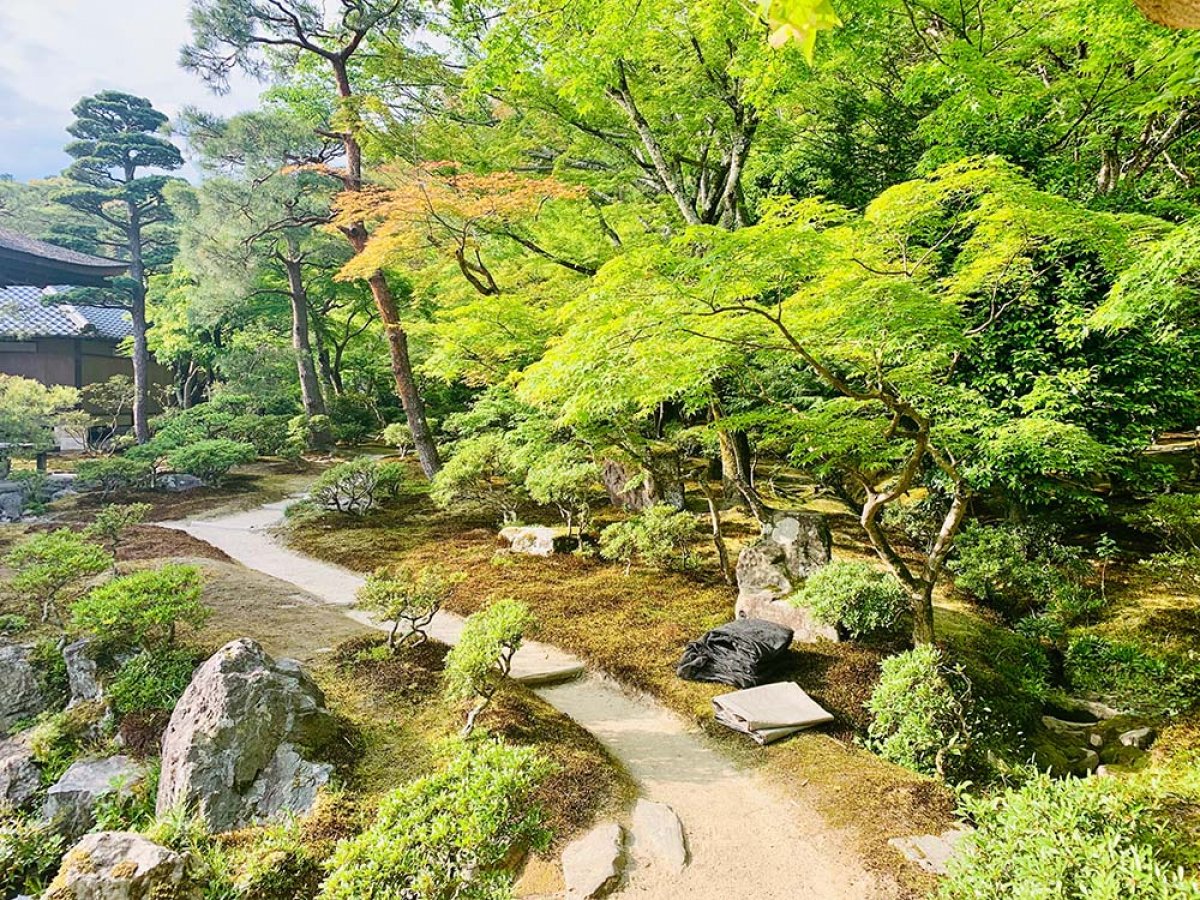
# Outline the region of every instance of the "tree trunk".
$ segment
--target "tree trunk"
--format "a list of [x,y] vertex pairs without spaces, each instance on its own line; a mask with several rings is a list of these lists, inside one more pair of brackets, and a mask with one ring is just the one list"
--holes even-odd
[[[403,406],[421,467],[427,477],[432,478],[441,468],[440,456],[427,424],[424,403],[417,386],[410,359],[406,332],[400,323],[396,302],[382,271],[376,271],[367,280],[387,336],[396,389]],[[343,184],[348,192],[362,191],[362,151],[353,130],[355,123],[351,122],[342,137],[346,156],[346,171]],[[345,57],[339,56],[331,59],[339,96],[345,101],[352,101],[353,94]],[[366,248],[368,234],[364,222],[356,222],[343,230],[357,255]]]
[[[292,345],[298,373],[303,409],[308,418],[326,415],[326,408],[320,390],[309,337],[307,294],[303,282],[300,262],[294,251],[289,257],[283,259],[288,278],[292,320]],[[332,440],[326,429],[313,433],[314,443],[317,447],[328,447]]]
[[142,445],[150,440],[150,432],[148,424],[149,356],[147,336],[145,270],[142,256],[141,235],[141,226],[136,205],[131,200],[128,204],[129,216],[128,242],[130,257],[129,275],[133,283],[131,305],[130,309],[133,335],[132,365],[134,394],[132,408],[134,432],[137,442]]
[[917,587],[911,594],[913,621],[913,643],[917,646],[934,643],[934,626],[932,597],[934,586],[933,582],[925,582]]

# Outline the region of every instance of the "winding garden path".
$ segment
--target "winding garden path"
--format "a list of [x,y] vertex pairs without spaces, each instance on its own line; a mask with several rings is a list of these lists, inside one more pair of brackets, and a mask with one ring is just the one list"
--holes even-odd
[[[547,645],[530,642],[514,658],[513,676],[533,686],[540,696],[595,735],[635,778],[643,797],[670,805],[680,818],[687,838],[690,862],[681,874],[635,861],[616,896],[626,898],[709,900],[823,898],[890,898],[900,894],[895,885],[871,874],[845,836],[828,827],[816,809],[783,796],[757,776],[744,771],[706,744],[696,729],[648,697],[632,695],[607,678],[588,672],[578,658]],[[215,518],[163,523],[212,544],[245,566],[297,586],[367,625],[380,626],[350,607],[362,579],[350,571],[289,550],[274,538],[271,530],[282,522],[286,501]],[[462,618],[442,612],[430,632],[443,642],[454,643],[461,629]]]

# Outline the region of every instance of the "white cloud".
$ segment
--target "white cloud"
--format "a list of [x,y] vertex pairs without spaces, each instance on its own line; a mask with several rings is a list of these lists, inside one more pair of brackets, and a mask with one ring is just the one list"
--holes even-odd
[[71,120],[70,108],[80,97],[105,89],[115,89],[149,98],[159,110],[172,117],[188,104],[223,113],[254,107],[261,85],[246,79],[234,80],[230,94],[217,98],[197,77],[177,68],[178,49],[191,38],[187,22],[188,0],[0,0],[0,171],[23,179],[57,173],[68,161],[59,148],[70,139],[64,130]]

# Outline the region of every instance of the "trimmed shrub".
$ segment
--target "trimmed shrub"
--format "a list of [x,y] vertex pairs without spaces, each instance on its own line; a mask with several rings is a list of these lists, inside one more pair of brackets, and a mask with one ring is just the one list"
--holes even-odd
[[321,900],[442,900],[453,897],[475,900],[506,900],[511,896],[513,876],[509,863],[518,853],[545,848],[550,836],[541,826],[541,811],[533,801],[534,792],[552,770],[551,765],[531,748],[509,746],[492,740],[463,743],[444,769],[387,794],[372,825],[359,836],[340,842],[327,864],[329,873],[320,895]]
[[63,837],[55,833],[48,823],[0,809],[0,895],[11,897],[22,895],[37,895],[54,873],[65,849]]
[[166,455],[167,464],[176,471],[194,475],[208,485],[219,486],[225,476],[234,466],[251,462],[258,457],[252,444],[223,439],[207,439],[174,449]]
[[525,632],[532,623],[532,615],[525,604],[513,599],[500,599],[467,618],[458,643],[447,654],[444,676],[448,698],[457,701],[475,700],[463,730],[468,735],[474,727],[477,717],[486,709],[510,668],[512,658],[522,642]]
[[809,609],[820,623],[841,627],[854,638],[872,632],[893,630],[899,625],[910,604],[909,597],[902,584],[893,576],[865,562],[849,561],[835,561],[821,568],[809,577],[803,588],[791,597],[791,602]]
[[106,688],[107,695],[116,711],[122,714],[154,710],[171,710],[189,684],[196,667],[195,656],[189,650],[166,648],[145,651],[129,659],[120,666]]
[[1182,868],[1195,862],[1187,838],[1171,826],[1162,801],[1125,780],[1111,778],[1057,779],[1040,772],[1017,789],[999,795],[964,799],[965,812],[974,820],[977,830],[966,838],[949,863],[949,873],[938,895],[942,900],[1121,900],[1152,897],[1161,900],[1200,899],[1200,885],[1184,876]]
[[406,456],[414,450],[414,444],[411,431],[407,423],[395,422],[387,425],[382,431],[381,438],[384,443],[396,449],[397,453],[402,456]]
[[873,718],[868,730],[869,746],[884,758],[915,771],[956,781],[967,775],[971,766],[972,741],[970,683],[960,667],[950,666],[936,647],[927,645],[887,658],[881,665],[881,676],[867,704]]
[[635,558],[654,568],[665,569],[689,569],[694,562],[688,548],[695,535],[696,522],[690,514],[676,510],[668,504],[657,504],[625,521],[612,524],[605,528],[600,536],[600,553],[603,558],[624,563],[627,573]]
[[95,588],[74,604],[71,610],[71,625],[74,630],[90,634],[106,644],[125,646],[170,646],[174,641],[177,625],[182,623],[198,629],[207,619],[212,610],[201,602],[202,579],[199,568],[189,565],[169,564],[157,569],[148,569],[121,576]]
[[78,479],[82,487],[99,491],[105,496],[126,492],[145,490],[152,487],[154,478],[153,459],[142,459],[130,454],[125,456],[81,461],[77,468]]
[[79,591],[82,580],[104,571],[113,565],[113,559],[104,549],[89,541],[82,535],[69,529],[58,529],[54,531],[32,535],[10,551],[5,558],[5,564],[14,572],[9,584],[15,593],[39,604],[42,622],[52,620],[61,621],[61,607],[70,601]]
[[404,482],[404,468],[398,464],[380,464],[375,460],[363,457],[334,466],[322,473],[310,489],[310,499],[324,508],[350,514],[362,515],[374,508],[382,496],[395,496]]
[[424,567],[417,571],[402,567],[394,570],[380,568],[367,577],[365,585],[358,591],[356,606],[385,621],[393,622],[388,638],[388,647],[394,650],[397,646],[397,635],[402,627],[405,632],[399,643],[421,644],[428,638],[425,631],[457,583],[464,579],[462,575],[447,575],[431,567]]
[[118,551],[124,536],[128,529],[143,522],[152,509],[151,505],[146,503],[120,504],[107,505],[97,512],[92,522],[85,530],[85,535],[102,543],[115,560]]

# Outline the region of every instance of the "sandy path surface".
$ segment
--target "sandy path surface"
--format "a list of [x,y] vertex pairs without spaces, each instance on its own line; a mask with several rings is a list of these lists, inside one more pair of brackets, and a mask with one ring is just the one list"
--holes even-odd
[[[901,895],[896,886],[868,871],[846,837],[826,826],[816,809],[784,797],[754,774],[742,771],[705,743],[698,731],[653,700],[628,693],[607,678],[586,674],[573,680],[537,688],[538,694],[596,736],[635,778],[644,797],[670,805],[681,820],[687,838],[690,862],[682,873],[666,872],[661,866],[631,863],[626,880],[614,896],[625,898],[712,900],[793,900],[799,898],[888,898]],[[291,552],[272,537],[271,529],[282,521],[284,502],[221,517],[159,524],[184,531],[215,546],[243,565],[304,589],[364,624],[378,625],[348,608],[362,579],[350,571]],[[561,678],[584,670],[580,660],[554,648],[532,643],[523,647],[514,661],[514,673],[530,681]],[[431,632],[441,640],[453,644],[461,627],[461,618],[442,612]]]

